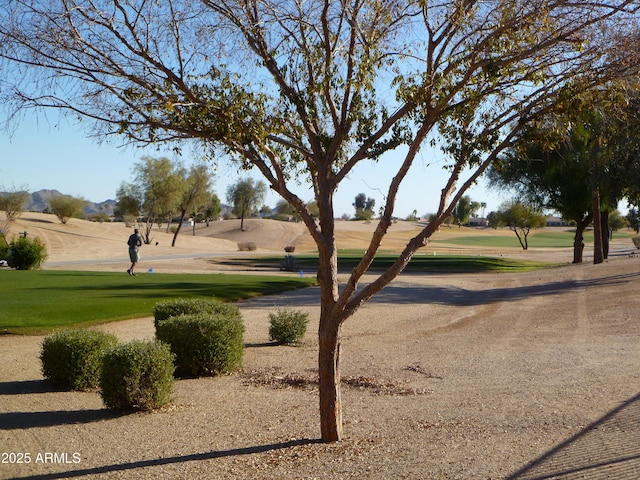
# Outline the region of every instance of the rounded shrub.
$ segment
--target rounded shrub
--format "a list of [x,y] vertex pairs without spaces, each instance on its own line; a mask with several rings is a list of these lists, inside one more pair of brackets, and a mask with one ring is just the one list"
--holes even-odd
[[230,303],[225,303],[210,297],[196,297],[192,298],[178,298],[157,303],[153,309],[154,321],[156,328],[159,321],[164,320],[175,316],[204,313],[205,314],[214,314],[223,316],[232,319],[241,319],[240,309],[235,305]]
[[637,249],[640,249],[640,235],[636,235],[631,238],[634,245]]
[[148,411],[161,407],[171,401],[174,384],[174,374],[173,356],[168,345],[158,341],[134,341],[118,345],[104,353],[100,386],[104,404],[109,408],[124,410],[136,409]]
[[158,340],[168,343],[175,357],[176,377],[188,377],[209,376],[218,374],[231,373],[241,368],[244,351],[243,335],[244,331],[244,325],[240,316],[229,317],[218,313],[199,313],[173,317],[157,322],[156,329],[156,336]]
[[288,309],[278,309],[277,313],[269,313],[270,326],[269,331],[269,336],[271,340],[281,344],[292,345],[298,344],[305,334],[309,320],[308,319],[309,314],[304,312]]
[[61,330],[44,337],[40,357],[43,375],[54,387],[66,390],[81,390],[99,387],[102,364],[102,358],[105,351],[119,342],[115,335],[98,331],[77,329],[75,330]]
[[39,238],[33,238],[19,237],[10,242],[7,262],[10,267],[20,270],[38,269],[48,256],[45,246]]

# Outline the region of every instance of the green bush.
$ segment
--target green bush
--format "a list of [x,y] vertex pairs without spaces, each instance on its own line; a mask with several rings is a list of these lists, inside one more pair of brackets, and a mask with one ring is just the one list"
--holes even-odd
[[100,376],[102,364],[102,357],[105,351],[117,344],[118,340],[114,335],[96,331],[80,330],[62,330],[49,335],[44,338],[40,357],[43,375],[54,387],[66,390],[80,390],[98,387],[100,382]]
[[633,237],[632,236],[632,241],[634,245],[637,249],[640,249],[640,235],[638,235]]
[[101,395],[105,404],[109,408],[125,410],[134,409],[148,411],[161,407],[171,401],[174,384],[173,372],[174,374],[173,356],[168,345],[157,341],[134,341],[116,346],[104,353],[101,380]]
[[36,269],[40,267],[42,263],[46,260],[47,256],[46,248],[39,238],[30,239],[25,237],[19,237],[10,242],[9,247],[9,253],[7,258],[7,262],[10,267],[22,270]]
[[9,245],[6,242],[1,233],[0,235],[0,260],[5,260],[9,257],[10,249]]
[[233,372],[241,368],[244,346],[243,340],[244,326],[240,316],[234,317],[225,316],[219,313],[199,313],[173,317],[157,322],[156,329],[156,338],[169,344],[175,357],[176,377],[191,377],[206,376]]
[[307,319],[310,314],[285,308],[286,309],[278,309],[277,314],[269,313],[270,326],[269,331],[270,339],[281,344],[294,345],[298,344],[305,334],[309,320]]
[[195,298],[179,298],[156,303],[153,311],[154,319],[154,323],[157,329],[158,322],[176,316],[202,313],[215,314],[219,314],[231,319],[240,319],[241,315],[238,307],[231,303],[225,303],[212,298],[197,297]]

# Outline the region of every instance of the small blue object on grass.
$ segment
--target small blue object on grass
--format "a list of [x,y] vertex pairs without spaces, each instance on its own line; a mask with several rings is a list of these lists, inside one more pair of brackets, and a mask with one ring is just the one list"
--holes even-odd
[[152,274],[153,273],[153,269],[151,268],[148,269],[148,274]]
[[300,276],[300,278],[303,278],[304,277],[304,273],[303,270],[300,270],[299,274]]

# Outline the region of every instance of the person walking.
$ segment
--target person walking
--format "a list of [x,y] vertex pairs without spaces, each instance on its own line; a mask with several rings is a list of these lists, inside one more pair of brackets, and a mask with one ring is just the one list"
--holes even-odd
[[139,252],[139,248],[142,244],[141,238],[139,234],[139,230],[134,228],[134,233],[129,236],[127,243],[129,247],[129,254],[131,265],[127,272],[131,276],[136,276],[134,269],[136,265],[140,259]]

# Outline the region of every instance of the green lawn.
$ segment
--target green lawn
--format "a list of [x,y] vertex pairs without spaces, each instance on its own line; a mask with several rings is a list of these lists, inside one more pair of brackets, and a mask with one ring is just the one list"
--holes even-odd
[[[466,273],[495,271],[523,271],[537,269],[552,266],[548,263],[519,260],[509,258],[457,255],[441,255],[435,256],[422,253],[418,253],[412,259],[405,269],[405,272],[424,273],[440,272],[449,273]],[[277,268],[281,263],[284,256],[268,256],[270,257],[238,258],[230,258],[215,261],[220,264],[271,268]],[[362,250],[340,250],[338,257],[338,268],[343,271],[348,271],[354,268],[362,256]],[[295,256],[299,270],[313,272],[317,271],[318,265],[318,254],[300,254]],[[374,271],[380,271],[389,267],[396,259],[398,255],[381,253],[377,255],[370,269]]]
[[[430,239],[430,243],[445,243],[466,246],[489,247],[493,248],[510,247],[521,247],[515,233],[505,231],[504,235],[480,235],[462,236],[458,238],[451,238],[439,240],[436,235]],[[532,231],[528,238],[528,246],[532,248],[569,248],[573,246],[575,231],[565,231],[553,232],[546,230],[541,232]],[[625,232],[615,232],[613,238],[614,243],[617,238],[627,238],[636,234]],[[585,243],[593,243],[593,231],[587,231],[584,236]]]
[[[26,271],[0,270],[0,332],[29,334],[46,332],[56,328],[95,324],[119,320],[151,316],[154,305],[159,301],[171,298],[197,296],[215,297],[224,301],[232,301],[304,287],[315,283],[314,275],[318,266],[318,256],[312,254],[296,256],[299,270],[308,272],[303,279],[297,276],[282,277],[276,276],[209,274],[141,274],[132,278],[121,273],[74,271]],[[522,271],[542,268],[551,264],[502,258],[471,256],[426,255],[421,252],[412,259],[405,271],[422,273],[437,272],[452,273],[498,271]],[[278,269],[284,256],[226,259],[220,263]],[[362,251],[339,252],[339,269],[349,271],[361,260]],[[370,269],[379,271],[390,266],[397,256],[392,254],[379,254]]]
[[315,279],[309,278],[244,275],[207,274],[142,274],[135,277],[126,276],[121,273],[64,271],[26,271],[0,270],[0,332],[29,334],[45,332],[55,328],[103,323],[109,321],[151,316],[154,305],[159,301],[177,297],[212,296],[224,301],[231,301],[263,295],[277,293],[314,284]]

